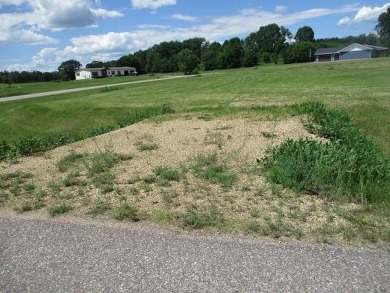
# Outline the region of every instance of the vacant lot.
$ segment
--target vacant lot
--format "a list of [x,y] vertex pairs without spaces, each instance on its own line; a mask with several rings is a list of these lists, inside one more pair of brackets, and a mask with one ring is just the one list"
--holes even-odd
[[[0,166],[0,203],[19,212],[38,210],[54,216],[66,213],[76,216],[123,219],[134,221],[149,220],[187,229],[207,228],[265,236],[331,243],[335,242],[388,244],[390,240],[389,201],[368,203],[364,200],[336,200],[318,191],[298,192],[267,180],[262,162],[266,149],[282,144],[286,140],[303,138],[326,143],[327,139],[309,133],[303,123],[305,116],[297,113],[295,104],[307,101],[320,101],[334,108],[342,109],[352,116],[354,124],[362,128],[385,153],[389,154],[390,92],[388,67],[390,60],[383,59],[360,62],[272,66],[217,72],[192,79],[167,81],[159,84],[138,85],[23,101],[2,104],[0,108],[0,137],[11,143],[30,136],[41,138],[60,133],[83,137],[113,129],[119,124],[121,129],[33,156],[3,161]],[[175,112],[125,127],[121,121],[133,121],[126,118],[144,109],[168,104]]]

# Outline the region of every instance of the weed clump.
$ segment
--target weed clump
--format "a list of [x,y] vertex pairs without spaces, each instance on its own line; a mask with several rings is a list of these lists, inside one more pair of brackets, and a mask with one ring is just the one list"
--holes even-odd
[[122,203],[118,208],[113,211],[112,216],[114,219],[118,220],[122,220],[127,219],[132,222],[135,222],[140,220],[138,214],[138,212],[136,208],[126,203]]
[[50,208],[49,211],[50,216],[55,217],[53,216],[58,216],[62,214],[66,213],[73,209],[72,206],[65,204],[59,204],[61,205],[57,205]]
[[197,157],[195,165],[193,167],[196,176],[202,179],[204,179],[214,184],[218,184],[224,187],[230,187],[236,182],[237,178],[237,174],[231,171],[226,164],[220,163],[219,164],[217,156],[215,153],[210,155],[201,155]]
[[321,194],[339,199],[356,202],[375,202],[383,200],[389,201],[390,189],[390,174],[389,161],[385,156],[362,131],[354,127],[349,117],[341,111],[329,109],[320,103],[307,103],[300,106],[302,112],[310,115],[306,124],[309,130],[318,135],[330,139],[325,143],[303,139],[296,141],[288,140],[279,146],[268,150],[263,162],[267,177],[270,181],[296,190],[308,192],[314,194]]

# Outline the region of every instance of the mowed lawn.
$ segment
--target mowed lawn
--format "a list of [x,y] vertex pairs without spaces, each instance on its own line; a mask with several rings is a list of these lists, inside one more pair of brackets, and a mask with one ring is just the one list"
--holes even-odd
[[[281,116],[292,113],[291,105],[308,101],[320,101],[331,107],[343,109],[351,115],[357,126],[361,128],[390,156],[390,57],[372,60],[317,64],[269,65],[240,69],[210,72],[205,73],[193,78],[169,80],[153,83],[134,84],[103,89],[12,102],[0,103],[0,140],[12,142],[27,136],[45,137],[52,134],[65,133],[72,135],[82,135],[100,127],[114,124],[125,118],[127,114],[135,109],[168,104],[179,115],[186,113],[195,112],[199,115],[243,115],[254,112],[253,109],[261,109],[255,115]],[[30,85],[12,85],[16,90],[19,86],[22,94],[67,88],[67,83],[43,83]],[[90,86],[96,81],[69,82],[69,87]],[[99,80],[96,84],[107,81],[111,82],[124,81],[116,78]],[[1,92],[4,93],[6,85],[1,85]],[[144,76],[135,78],[153,78]]]

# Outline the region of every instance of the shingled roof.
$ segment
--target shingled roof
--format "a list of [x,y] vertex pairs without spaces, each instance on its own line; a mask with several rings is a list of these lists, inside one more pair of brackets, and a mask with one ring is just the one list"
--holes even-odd
[[348,48],[354,46],[358,46],[364,48],[368,50],[379,50],[379,51],[383,50],[387,50],[388,48],[370,45],[366,45],[366,44],[363,45],[355,43],[348,46],[340,47],[321,48],[320,48],[316,50],[315,55],[322,55],[326,54],[339,53],[345,51],[349,51]]

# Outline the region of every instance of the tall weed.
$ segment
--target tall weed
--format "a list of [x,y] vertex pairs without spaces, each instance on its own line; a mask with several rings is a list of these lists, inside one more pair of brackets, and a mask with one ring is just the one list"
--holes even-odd
[[390,164],[383,152],[360,130],[354,127],[349,117],[341,111],[326,108],[322,103],[307,103],[300,106],[300,110],[310,116],[307,121],[307,127],[314,133],[330,140],[325,143],[308,140],[289,140],[277,147],[268,150],[263,162],[264,166],[267,171],[266,176],[271,181],[298,190],[345,200],[357,202],[367,202],[390,201]]

